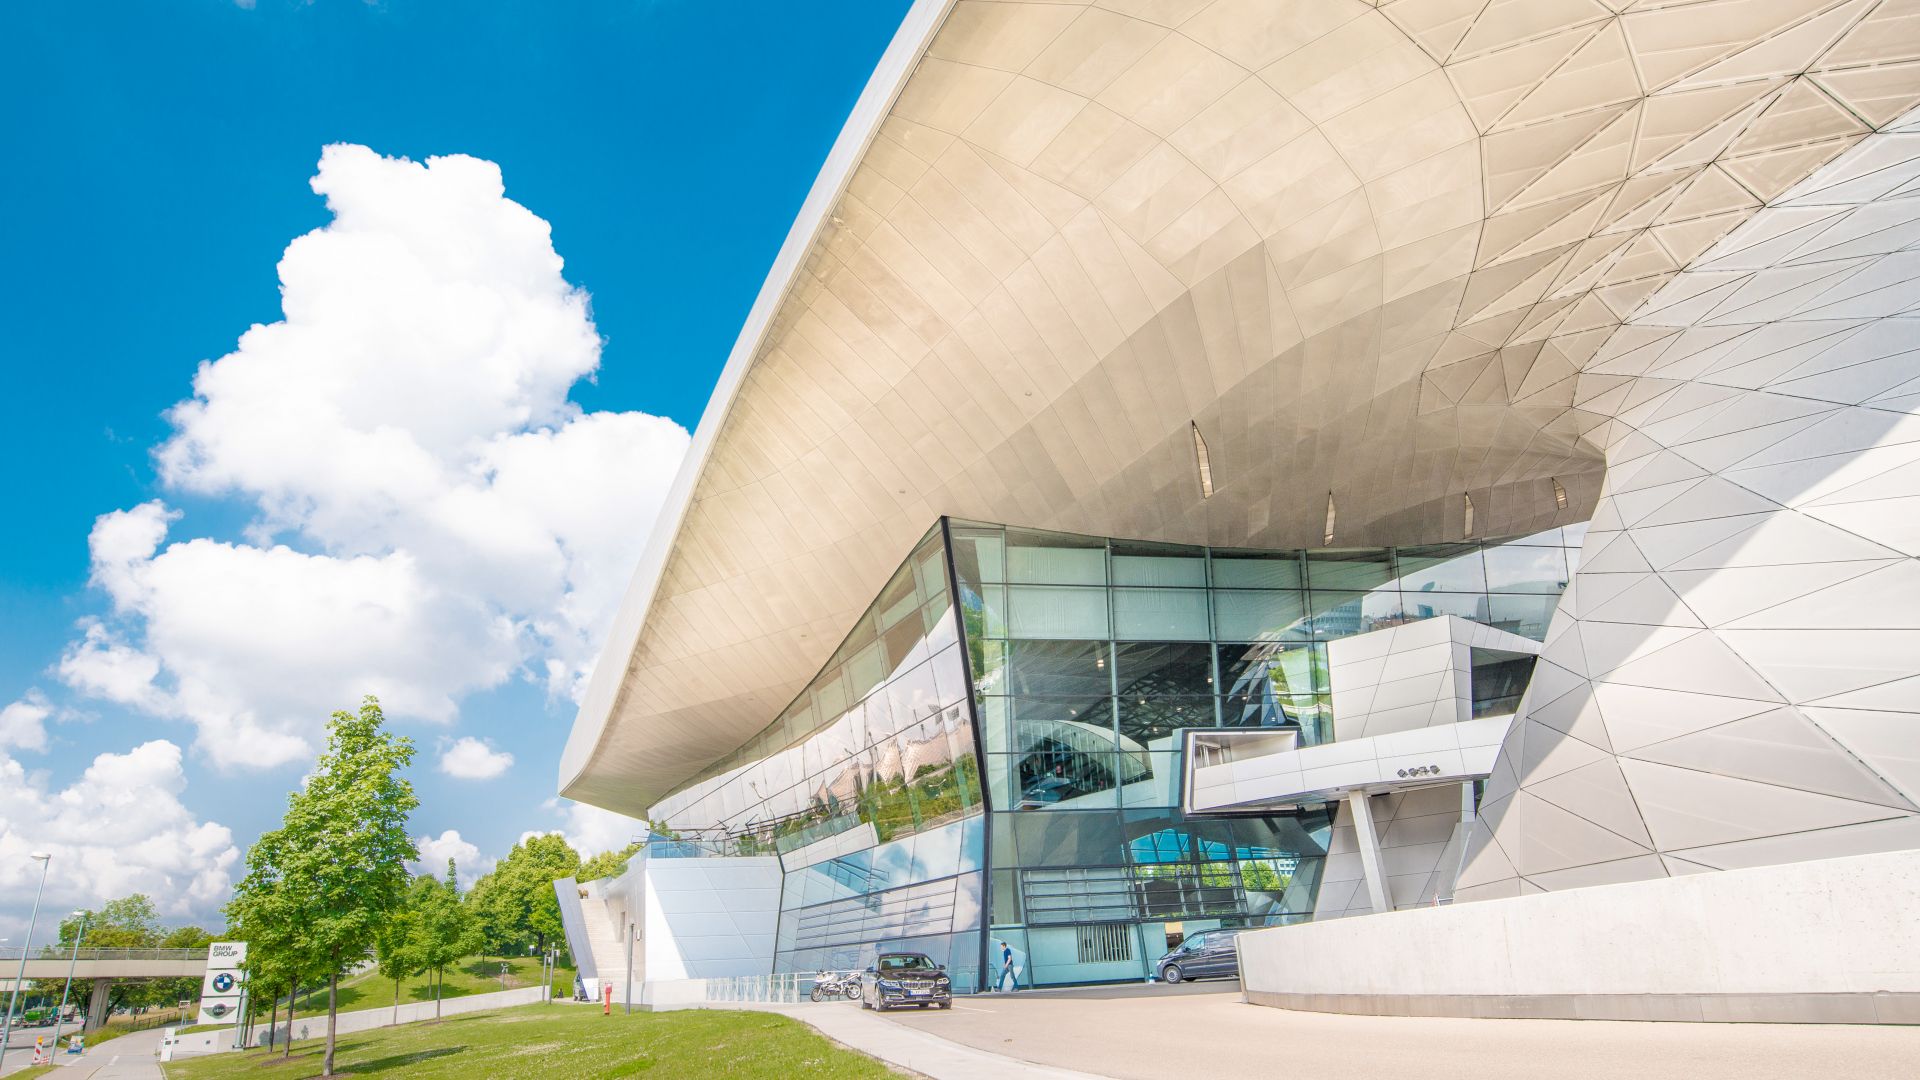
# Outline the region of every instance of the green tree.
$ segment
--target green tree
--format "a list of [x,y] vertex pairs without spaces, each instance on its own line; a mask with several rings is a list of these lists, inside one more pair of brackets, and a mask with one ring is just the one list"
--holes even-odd
[[454,860],[449,859],[445,879],[441,881],[425,874],[416,879],[410,896],[410,905],[414,910],[413,948],[424,969],[433,973],[432,992],[436,1007],[436,1019],[440,1016],[440,1003],[445,967],[461,958],[479,950],[483,945],[471,910],[461,899]]
[[580,856],[561,835],[554,833],[526,837],[490,873],[478,881],[468,897],[486,947],[503,956],[525,956],[530,945],[543,952],[548,942],[564,938],[554,880],[577,876],[581,870]]
[[593,880],[618,877],[627,871],[631,858],[641,850],[643,844],[636,842],[623,849],[603,852],[583,861],[575,879],[582,883]]
[[421,884],[433,880],[428,876],[423,875],[413,881],[402,907],[389,913],[377,930],[374,941],[374,954],[378,971],[385,978],[391,979],[394,985],[394,1022],[398,1024],[398,1013],[401,985],[405,980],[421,973],[426,967],[418,943],[421,908],[418,898]]
[[[150,948],[158,946],[162,933],[154,905],[147,895],[136,893],[104,904],[99,910],[88,913],[87,943],[90,947],[107,948]],[[68,932],[68,924],[62,923],[63,936]]]
[[291,793],[281,828],[261,838],[274,837],[272,857],[281,875],[280,886],[303,915],[299,925],[303,947],[295,950],[316,960],[328,983],[328,1021],[321,1075],[333,1077],[337,1038],[338,982],[341,971],[369,955],[384,921],[403,906],[410,877],[406,863],[418,853],[406,830],[407,816],[419,803],[409,782],[398,774],[410,764],[415,750],[410,739],[386,732],[378,700],[368,695],[357,712],[335,711],[328,725],[328,742],[304,788]]
[[[152,1005],[167,1006],[197,998],[201,988],[201,979],[195,977],[149,980],[142,996]],[[174,928],[166,932],[158,942],[158,947],[166,949],[188,949],[204,951],[215,939],[213,934],[201,927],[188,925]]]
[[245,966],[252,999],[256,1004],[264,997],[272,1003],[268,1030],[277,1024],[278,1002],[283,995],[288,1001],[289,1028],[282,1055],[290,1055],[296,995],[300,987],[322,979],[321,961],[306,930],[311,898],[298,891],[286,874],[288,835],[284,828],[263,834],[247,852],[247,871],[226,910],[230,938],[249,943]]
[[[84,948],[203,948],[213,939],[206,930],[191,926],[172,928],[162,926],[151,898],[138,893],[105,902],[99,909],[80,912],[61,920],[56,953],[73,948],[85,921]],[[185,978],[121,982],[111,987],[108,1009],[168,1005],[198,995],[199,979]],[[74,982],[69,1002],[84,1011],[91,997],[94,982],[87,980]],[[35,992],[58,998],[64,987],[65,979],[35,980]]]

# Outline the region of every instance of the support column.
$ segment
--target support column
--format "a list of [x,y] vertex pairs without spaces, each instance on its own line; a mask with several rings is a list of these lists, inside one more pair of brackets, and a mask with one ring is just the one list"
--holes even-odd
[[1357,791],[1348,794],[1346,800],[1353,819],[1358,847],[1372,911],[1378,913],[1391,910],[1381,864],[1379,844],[1372,817],[1368,794]]
[[113,978],[95,978],[90,999],[85,1031],[90,1034],[94,1032],[104,1025],[107,1019],[107,1012]]

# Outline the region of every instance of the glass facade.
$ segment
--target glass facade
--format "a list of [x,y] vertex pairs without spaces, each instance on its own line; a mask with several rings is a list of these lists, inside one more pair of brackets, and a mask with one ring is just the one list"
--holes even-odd
[[[812,683],[754,739],[652,810],[654,818],[728,853],[778,855],[785,875],[774,971],[864,968],[881,949],[924,951],[949,967],[958,990],[978,988],[985,950],[1004,941],[1022,957],[1023,983],[1045,985],[1140,978],[1182,936],[1213,927],[1281,924],[1311,915],[1333,813],[1323,806],[1270,817],[1185,819],[1180,812],[1180,730],[1199,727],[1293,728],[1309,746],[1335,737],[1324,644],[1330,639],[1448,613],[1540,640],[1571,571],[1583,529],[1556,530],[1519,540],[1403,548],[1267,552],[1178,547],[943,521],[920,542]],[[1518,694],[1504,681],[1494,697]]]
[[1180,729],[1217,726],[1296,729],[1304,746],[1330,741],[1335,732],[1326,656],[1327,640],[1448,613],[1540,640],[1569,576],[1583,529],[1557,530],[1507,543],[1463,543],[1406,548],[1258,552],[1147,544],[952,522],[951,542],[981,737],[988,806],[989,938],[1026,956],[1027,980],[1040,985],[1142,978],[1183,936],[1214,927],[1282,924],[1311,916],[1332,819],[1331,808],[1315,807],[1282,816],[1187,819],[1180,813]]
[[948,967],[957,990],[972,990],[978,980],[985,840],[976,740],[941,528],[934,528],[898,570],[816,678],[761,734],[710,770],[705,778],[653,808],[653,818],[689,835],[712,835],[728,854],[778,855],[785,873],[773,971],[849,970],[869,966],[878,950],[922,951]]

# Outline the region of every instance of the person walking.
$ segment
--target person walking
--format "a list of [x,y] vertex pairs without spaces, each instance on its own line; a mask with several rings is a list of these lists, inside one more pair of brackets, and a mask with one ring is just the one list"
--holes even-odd
[[999,944],[1001,951],[1002,966],[995,989],[1005,990],[1010,979],[1012,982],[1012,992],[1018,992],[1018,984],[1019,972],[1015,965],[1013,952],[1006,941],[1000,940]]

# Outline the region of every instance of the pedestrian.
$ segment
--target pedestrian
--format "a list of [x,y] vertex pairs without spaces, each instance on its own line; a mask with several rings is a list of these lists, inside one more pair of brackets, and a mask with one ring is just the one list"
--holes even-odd
[[1000,943],[1002,964],[999,978],[996,985],[996,989],[1006,989],[1008,981],[1012,980],[1012,992],[1018,992],[1018,979],[1019,973],[1014,963],[1014,954],[1007,942],[1001,939]]

